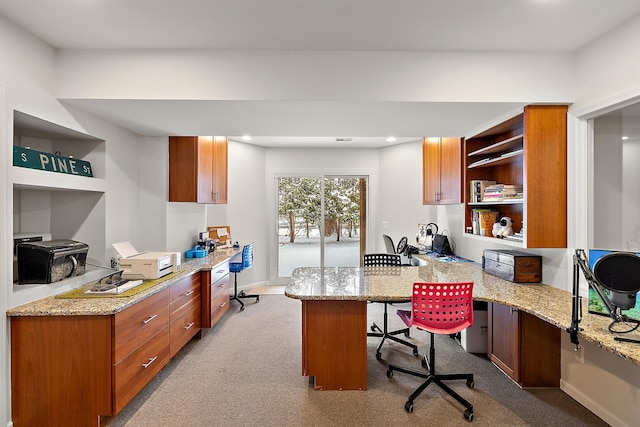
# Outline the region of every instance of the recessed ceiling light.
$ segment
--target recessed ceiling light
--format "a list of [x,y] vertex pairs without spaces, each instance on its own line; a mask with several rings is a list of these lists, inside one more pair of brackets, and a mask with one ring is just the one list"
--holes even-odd
[[386,141],[389,142],[395,142],[396,140],[396,138],[391,136],[391,137],[386,138]]
[[338,137],[337,139],[336,137],[336,142],[351,142],[352,140],[352,138],[344,137],[342,138]]
[[627,140],[630,138],[627,136],[622,136],[621,139],[623,140]]
[[251,136],[249,135],[243,135],[241,138],[246,141],[248,141],[252,140]]

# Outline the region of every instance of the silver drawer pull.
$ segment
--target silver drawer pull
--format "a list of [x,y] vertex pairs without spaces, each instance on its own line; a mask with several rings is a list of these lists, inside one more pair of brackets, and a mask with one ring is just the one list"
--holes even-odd
[[183,295],[186,297],[187,297],[194,293],[194,290],[191,290],[187,292]]
[[155,314],[143,321],[144,324],[147,324],[155,318],[157,317],[157,314]]
[[155,356],[155,357],[148,359],[150,360],[146,363],[142,364],[143,368],[145,368],[145,369],[151,365],[157,358],[159,356]]
[[221,304],[220,303],[220,307],[224,307],[226,305],[226,301]]
[[185,327],[184,329],[187,330],[194,326],[195,322],[192,322],[186,326]]
[[220,288],[221,288],[225,286],[227,284],[224,283],[222,283],[217,286]]
[[216,273],[222,273],[226,270],[223,269],[219,269],[221,270],[216,271]]

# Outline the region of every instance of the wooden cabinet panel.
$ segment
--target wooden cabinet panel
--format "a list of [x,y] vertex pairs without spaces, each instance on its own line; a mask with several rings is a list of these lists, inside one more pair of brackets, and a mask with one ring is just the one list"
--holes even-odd
[[10,322],[11,332],[11,402],[13,427],[45,426],[97,426],[99,414],[112,414],[111,385],[111,316],[46,316],[42,317],[12,317]]
[[181,280],[174,284],[170,288],[170,302],[169,306],[170,322],[173,322],[174,318],[178,316],[180,308],[186,305],[191,305],[193,301],[197,299],[200,300],[201,291],[200,274],[194,274]]
[[114,366],[114,413],[118,413],[168,362],[170,358],[169,353],[169,329],[165,324],[165,327],[127,357]]
[[176,317],[170,322],[170,357],[173,358],[178,351],[192,338],[197,334],[201,326],[201,302],[200,293],[198,296],[175,312]]
[[[203,293],[202,316],[202,328],[206,328],[210,328],[227,312],[229,305],[229,264],[228,260],[216,266],[210,271],[202,272]],[[203,334],[207,330],[203,329]]]
[[117,363],[169,324],[169,289],[165,289],[126,309],[114,316],[114,363]]
[[444,138],[424,138],[423,143],[423,204],[427,205],[436,204],[454,204],[463,202],[461,197],[462,191],[461,183],[462,179],[462,138],[446,137]]
[[217,204],[227,204],[227,169],[228,165],[227,152],[227,138],[218,136],[171,136],[169,140],[169,202],[192,202]]
[[494,363],[508,375],[517,381],[519,374],[519,359],[518,355],[519,349],[518,345],[519,341],[518,311],[508,306],[497,304],[489,304],[488,313],[488,329],[493,332],[489,336],[488,350],[490,359]]
[[494,303],[488,305],[488,355],[491,361],[523,388],[530,387],[559,387],[560,375],[560,329],[528,313],[518,311],[508,306]]
[[302,371],[303,375],[314,377],[314,388],[325,390],[367,390],[367,374],[366,317],[367,301],[303,300],[302,305]]

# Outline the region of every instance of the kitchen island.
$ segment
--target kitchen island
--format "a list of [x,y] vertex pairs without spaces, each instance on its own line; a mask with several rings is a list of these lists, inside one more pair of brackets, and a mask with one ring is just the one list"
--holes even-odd
[[[285,290],[285,296],[302,300],[302,374],[314,378],[315,389],[328,390],[367,390],[367,371],[366,318],[368,301],[410,301],[412,284],[416,282],[451,282],[474,281],[474,300],[505,305],[534,316],[564,332],[571,324],[572,306],[572,293],[541,283],[513,283],[484,272],[478,263],[468,262],[443,262],[427,257],[420,257],[425,265],[414,267],[336,267],[324,268],[306,267],[295,269]],[[611,318],[589,314],[583,298],[583,316],[577,336],[640,366],[640,346],[631,343],[617,342],[608,330]],[[631,338],[640,338],[637,333],[627,335]]]

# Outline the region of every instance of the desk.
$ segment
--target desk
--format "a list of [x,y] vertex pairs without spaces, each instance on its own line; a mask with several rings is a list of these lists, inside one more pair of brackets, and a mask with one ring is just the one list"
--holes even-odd
[[[315,376],[315,388],[329,390],[367,390],[366,308],[367,300],[386,301],[410,300],[412,284],[417,281],[432,282],[474,281],[474,300],[504,304],[533,315],[563,330],[571,326],[571,293],[545,284],[525,284],[513,283],[485,273],[479,264],[470,262],[446,263],[421,256],[426,265],[417,267],[402,267],[391,274],[368,275],[366,268],[348,267],[315,268],[311,267],[298,268],[293,272],[285,292],[288,297],[302,300],[302,375]],[[640,345],[616,342],[607,328],[611,321],[608,317],[589,314],[583,298],[583,319],[577,336],[640,366]],[[633,333],[630,338],[640,339],[640,333]]]

